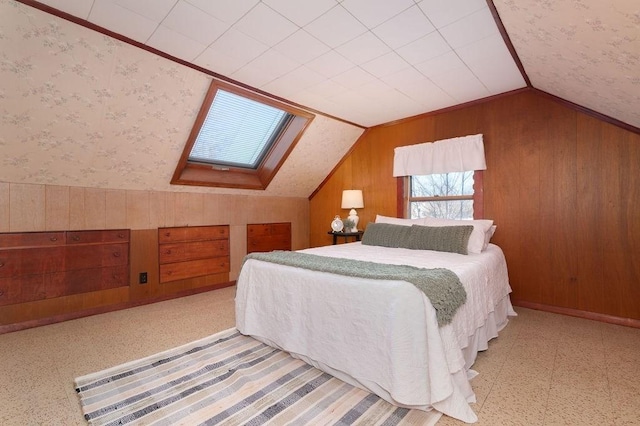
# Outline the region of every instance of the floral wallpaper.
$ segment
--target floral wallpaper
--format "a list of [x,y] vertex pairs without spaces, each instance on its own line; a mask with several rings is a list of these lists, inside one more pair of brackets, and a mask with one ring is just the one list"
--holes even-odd
[[640,29],[640,2],[627,0],[493,0],[533,87],[614,118],[636,127],[640,127]]
[[317,116],[266,191],[260,191],[174,186],[169,183],[209,84],[210,76],[14,1],[0,0],[0,181],[11,182],[141,190],[235,193],[295,197],[308,197],[331,171],[364,130],[321,115]]

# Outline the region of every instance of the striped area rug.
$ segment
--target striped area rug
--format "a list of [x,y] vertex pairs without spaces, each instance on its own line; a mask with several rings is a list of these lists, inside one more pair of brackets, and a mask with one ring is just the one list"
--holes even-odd
[[96,373],[77,378],[75,382],[86,420],[92,425],[119,425],[123,424],[144,425],[254,425],[434,425],[442,415],[436,411],[426,412],[396,407],[370,393],[347,384],[287,354],[241,334],[235,329],[230,329],[201,340],[139,360]]

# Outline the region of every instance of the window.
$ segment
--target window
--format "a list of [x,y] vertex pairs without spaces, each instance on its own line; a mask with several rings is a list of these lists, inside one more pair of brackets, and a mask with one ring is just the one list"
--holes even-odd
[[474,219],[474,171],[468,171],[407,177],[408,183],[408,217],[413,218],[430,217],[452,219]]
[[213,81],[198,115],[171,183],[175,184],[213,186],[252,189],[265,189],[300,137],[306,127],[313,119],[313,115],[285,104],[221,82]]

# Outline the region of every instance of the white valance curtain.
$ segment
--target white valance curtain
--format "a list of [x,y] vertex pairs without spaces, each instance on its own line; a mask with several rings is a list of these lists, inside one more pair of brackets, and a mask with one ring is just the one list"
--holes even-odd
[[480,170],[485,170],[486,166],[482,134],[473,135],[442,140],[429,143],[425,143],[395,148],[393,177],[404,176],[434,174]]

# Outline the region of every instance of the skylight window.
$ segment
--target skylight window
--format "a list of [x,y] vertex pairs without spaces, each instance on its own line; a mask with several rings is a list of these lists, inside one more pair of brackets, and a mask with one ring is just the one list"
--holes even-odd
[[292,117],[292,115],[283,110],[222,90],[218,90],[189,156],[189,161],[208,163],[224,166],[232,166],[256,169],[269,148]]
[[224,83],[214,80],[211,84],[188,140],[171,182],[173,184],[253,189],[265,189],[304,132],[314,115],[270,98]]

